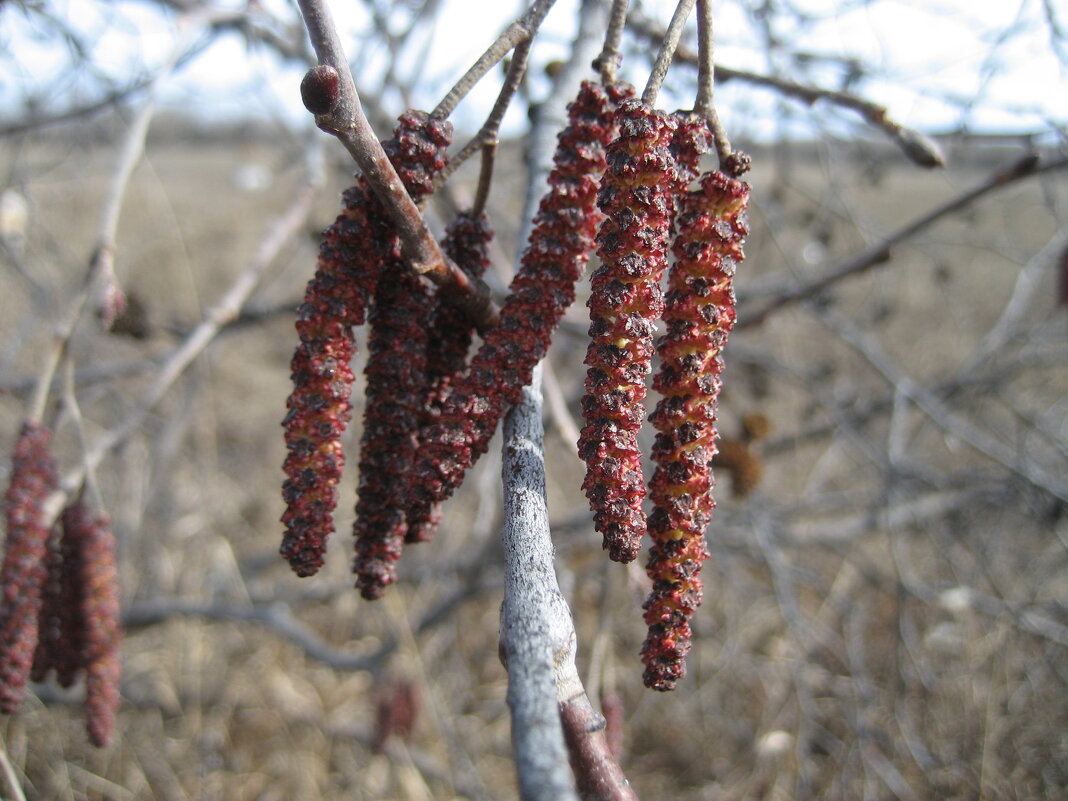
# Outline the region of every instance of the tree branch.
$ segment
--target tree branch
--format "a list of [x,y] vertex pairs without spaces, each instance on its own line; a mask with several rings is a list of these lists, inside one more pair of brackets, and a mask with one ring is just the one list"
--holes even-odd
[[320,65],[309,72],[301,86],[306,106],[314,113],[317,127],[337,137],[356,162],[376,197],[381,203],[399,238],[404,259],[410,269],[428,278],[455,298],[455,302],[482,332],[496,326],[497,314],[486,286],[480,281],[471,279],[444,255],[414,202],[408,194],[365,115],[341,43],[325,0],[297,0]]
[[[775,77],[718,65],[715,70],[720,83],[735,79],[774,89],[782,94],[802,101],[810,105],[823,100],[859,113],[868,123],[880,129],[897,144],[909,159],[920,166],[931,168],[946,166],[946,160],[936,143],[924,134],[901,125],[890,117],[885,107],[847,92],[825,89]],[[660,42],[666,33],[662,28],[650,20],[637,13],[632,13],[628,20],[633,30],[639,33],[651,42]],[[695,65],[701,64],[699,55],[680,43],[674,55],[680,62]]]
[[784,291],[758,308],[750,308],[751,304],[744,305],[738,312],[738,325],[745,327],[759,325],[772,313],[787,305],[810,298],[843,279],[852,276],[889,261],[892,257],[893,248],[908,240],[946,216],[961,211],[988,194],[1027,178],[1068,167],[1068,157],[1061,157],[1044,164],[1037,155],[1030,154],[1024,157],[1008,168],[994,173],[977,186],[929,210],[906,224],[875,245],[835,267],[799,285]]

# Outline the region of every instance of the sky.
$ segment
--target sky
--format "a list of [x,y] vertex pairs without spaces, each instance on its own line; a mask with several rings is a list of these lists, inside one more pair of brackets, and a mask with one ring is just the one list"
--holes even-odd
[[[793,7],[816,21],[804,25],[780,18],[769,31],[758,27],[743,0],[716,3],[716,52],[721,65],[793,76],[795,66],[762,47],[769,34],[795,49],[862,61],[873,72],[859,93],[887,107],[895,120],[935,133],[959,127],[991,132],[1047,130],[1068,125],[1068,71],[1052,45],[1047,5],[1041,0],[930,0],[920,3],[891,0],[794,0]],[[94,68],[69,74],[70,45],[44,34],[42,22],[9,0],[0,12],[0,113],[7,119],[19,116],[28,95],[44,93],[54,109],[98,96],[101,77],[122,83],[164,62],[184,32],[149,3],[126,0],[45,0],[45,8],[88,43]],[[301,125],[309,122],[296,90],[307,64],[283,63],[264,47],[249,49],[237,34],[220,37],[160,88],[164,106],[180,107],[208,119],[231,119],[249,114]],[[469,64],[522,9],[523,4],[490,0],[444,0],[444,10],[402,59],[400,69],[418,75],[412,104],[431,108]],[[782,103],[776,94],[729,82],[717,92],[722,114],[741,134],[762,138],[781,132],[785,120],[803,132],[817,118],[826,126],[828,115],[813,115],[796,103]],[[566,52],[579,0],[559,0],[546,20],[533,55],[535,70]],[[461,127],[477,127],[496,94],[497,82],[486,81],[458,110],[454,121]],[[331,3],[350,48],[369,24],[360,2]],[[381,46],[349,53],[359,63],[357,82],[372,85],[385,60]],[[842,76],[841,68],[814,66],[802,79],[836,87]],[[295,22],[296,10],[285,0],[258,0],[261,6]],[[645,0],[645,12],[666,22],[675,3]],[[505,132],[519,130],[525,120],[515,109],[506,120]],[[662,105],[689,105],[687,98],[668,95]],[[236,0],[220,0],[214,8],[244,9]],[[397,2],[397,25],[403,22],[405,2]],[[635,71],[627,77],[641,83],[645,75]],[[1067,10],[1057,22],[1068,29]],[[1066,42],[1059,44],[1064,59]]]

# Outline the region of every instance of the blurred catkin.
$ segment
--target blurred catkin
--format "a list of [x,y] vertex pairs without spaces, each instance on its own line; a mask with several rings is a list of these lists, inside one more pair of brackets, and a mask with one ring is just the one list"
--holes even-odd
[[57,484],[56,469],[49,452],[51,430],[34,422],[25,422],[14,447],[11,463],[11,480],[4,497],[7,534],[3,564],[0,569],[0,712],[11,714],[20,706],[26,682],[31,671],[37,641],[42,591],[46,578],[46,556],[50,528],[45,518],[43,504]]

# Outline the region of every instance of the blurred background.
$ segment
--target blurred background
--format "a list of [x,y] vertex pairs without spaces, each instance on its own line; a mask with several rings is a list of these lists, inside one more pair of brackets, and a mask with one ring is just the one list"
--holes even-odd
[[[582,287],[549,353],[545,380],[549,503],[560,580],[576,617],[582,678],[618,740],[623,768],[642,799],[1057,799],[1068,791],[1068,181],[1068,14],[1051,3],[767,2],[716,3],[717,107],[735,144],[753,154],[751,233],[737,281],[740,320],[727,349],[717,501],[688,677],[666,696],[641,686],[643,568],[607,562],[580,487],[585,468],[575,453],[588,323]],[[64,474],[84,468],[86,452],[108,443],[95,475],[118,538],[124,617],[122,704],[114,743],[97,751],[85,739],[80,689],[34,684],[19,714],[0,721],[3,797],[39,799],[491,799],[516,797],[503,669],[496,655],[501,588],[499,451],[494,444],[449,505],[436,541],[407,549],[396,585],[377,603],[360,600],[348,569],[362,396],[358,382],[337,531],[323,572],[298,580],[279,557],[283,434],[295,311],[314,266],[319,232],[333,220],[354,166],[338,142],[317,130],[299,102],[299,79],[314,61],[296,8],[287,2],[0,2],[0,13],[0,478],[9,481],[9,454],[45,356],[101,245],[108,245],[129,307],[110,333],[86,313],[69,343],[69,378],[58,377],[47,417]],[[346,0],[333,6],[371,122],[383,138],[406,107],[431,108],[524,5],[443,1]],[[543,101],[591,2],[558,1],[535,39],[528,76],[505,119],[489,208],[497,232],[490,286],[503,298],[519,243],[530,109]],[[635,3],[624,39],[623,78],[643,86],[674,3]],[[477,158],[453,175],[425,212],[435,233],[472,201]],[[482,124],[504,76],[496,68],[456,110],[457,148]],[[659,102],[667,109],[692,106],[697,72],[681,51]],[[919,166],[916,153],[944,155],[943,168]],[[362,370],[366,332],[358,332],[357,374]],[[692,23],[683,49],[697,49]]]

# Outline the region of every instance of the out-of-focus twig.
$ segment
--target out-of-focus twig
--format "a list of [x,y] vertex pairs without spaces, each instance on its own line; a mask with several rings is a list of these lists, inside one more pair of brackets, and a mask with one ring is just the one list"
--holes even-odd
[[1053,474],[1037,463],[1027,454],[1003,443],[945,404],[933,393],[907,375],[871,336],[833,310],[824,309],[816,316],[820,321],[863,357],[898,391],[904,394],[941,428],[957,437],[1035,486],[1044,490],[1064,502],[1068,502],[1068,486],[1061,477]]
[[173,352],[162,366],[136,404],[116,427],[112,429],[84,455],[83,464],[63,477],[59,488],[47,501],[46,510],[51,519],[57,517],[68,495],[81,484],[87,470],[94,469],[107,453],[124,441],[142,422],[151,409],[163,398],[180,375],[215,338],[227,323],[235,319],[262,276],[282,248],[304,225],[323,180],[321,165],[316,157],[305,184],[295,192],[293,202],[287,210],[266,225],[267,234],[245,270],[238,276],[216,305],[207,311],[204,319],[186,338],[182,345]]
[[866,250],[840,264],[802,283],[784,290],[772,299],[754,308],[745,303],[738,312],[738,325],[743,327],[759,325],[772,313],[785,306],[814,296],[841,280],[890,261],[895,247],[907,241],[943,218],[963,210],[988,194],[1009,186],[1021,180],[1068,167],[1068,157],[1060,157],[1044,163],[1037,155],[1027,155],[1009,167],[992,174],[978,185],[921,214]]

